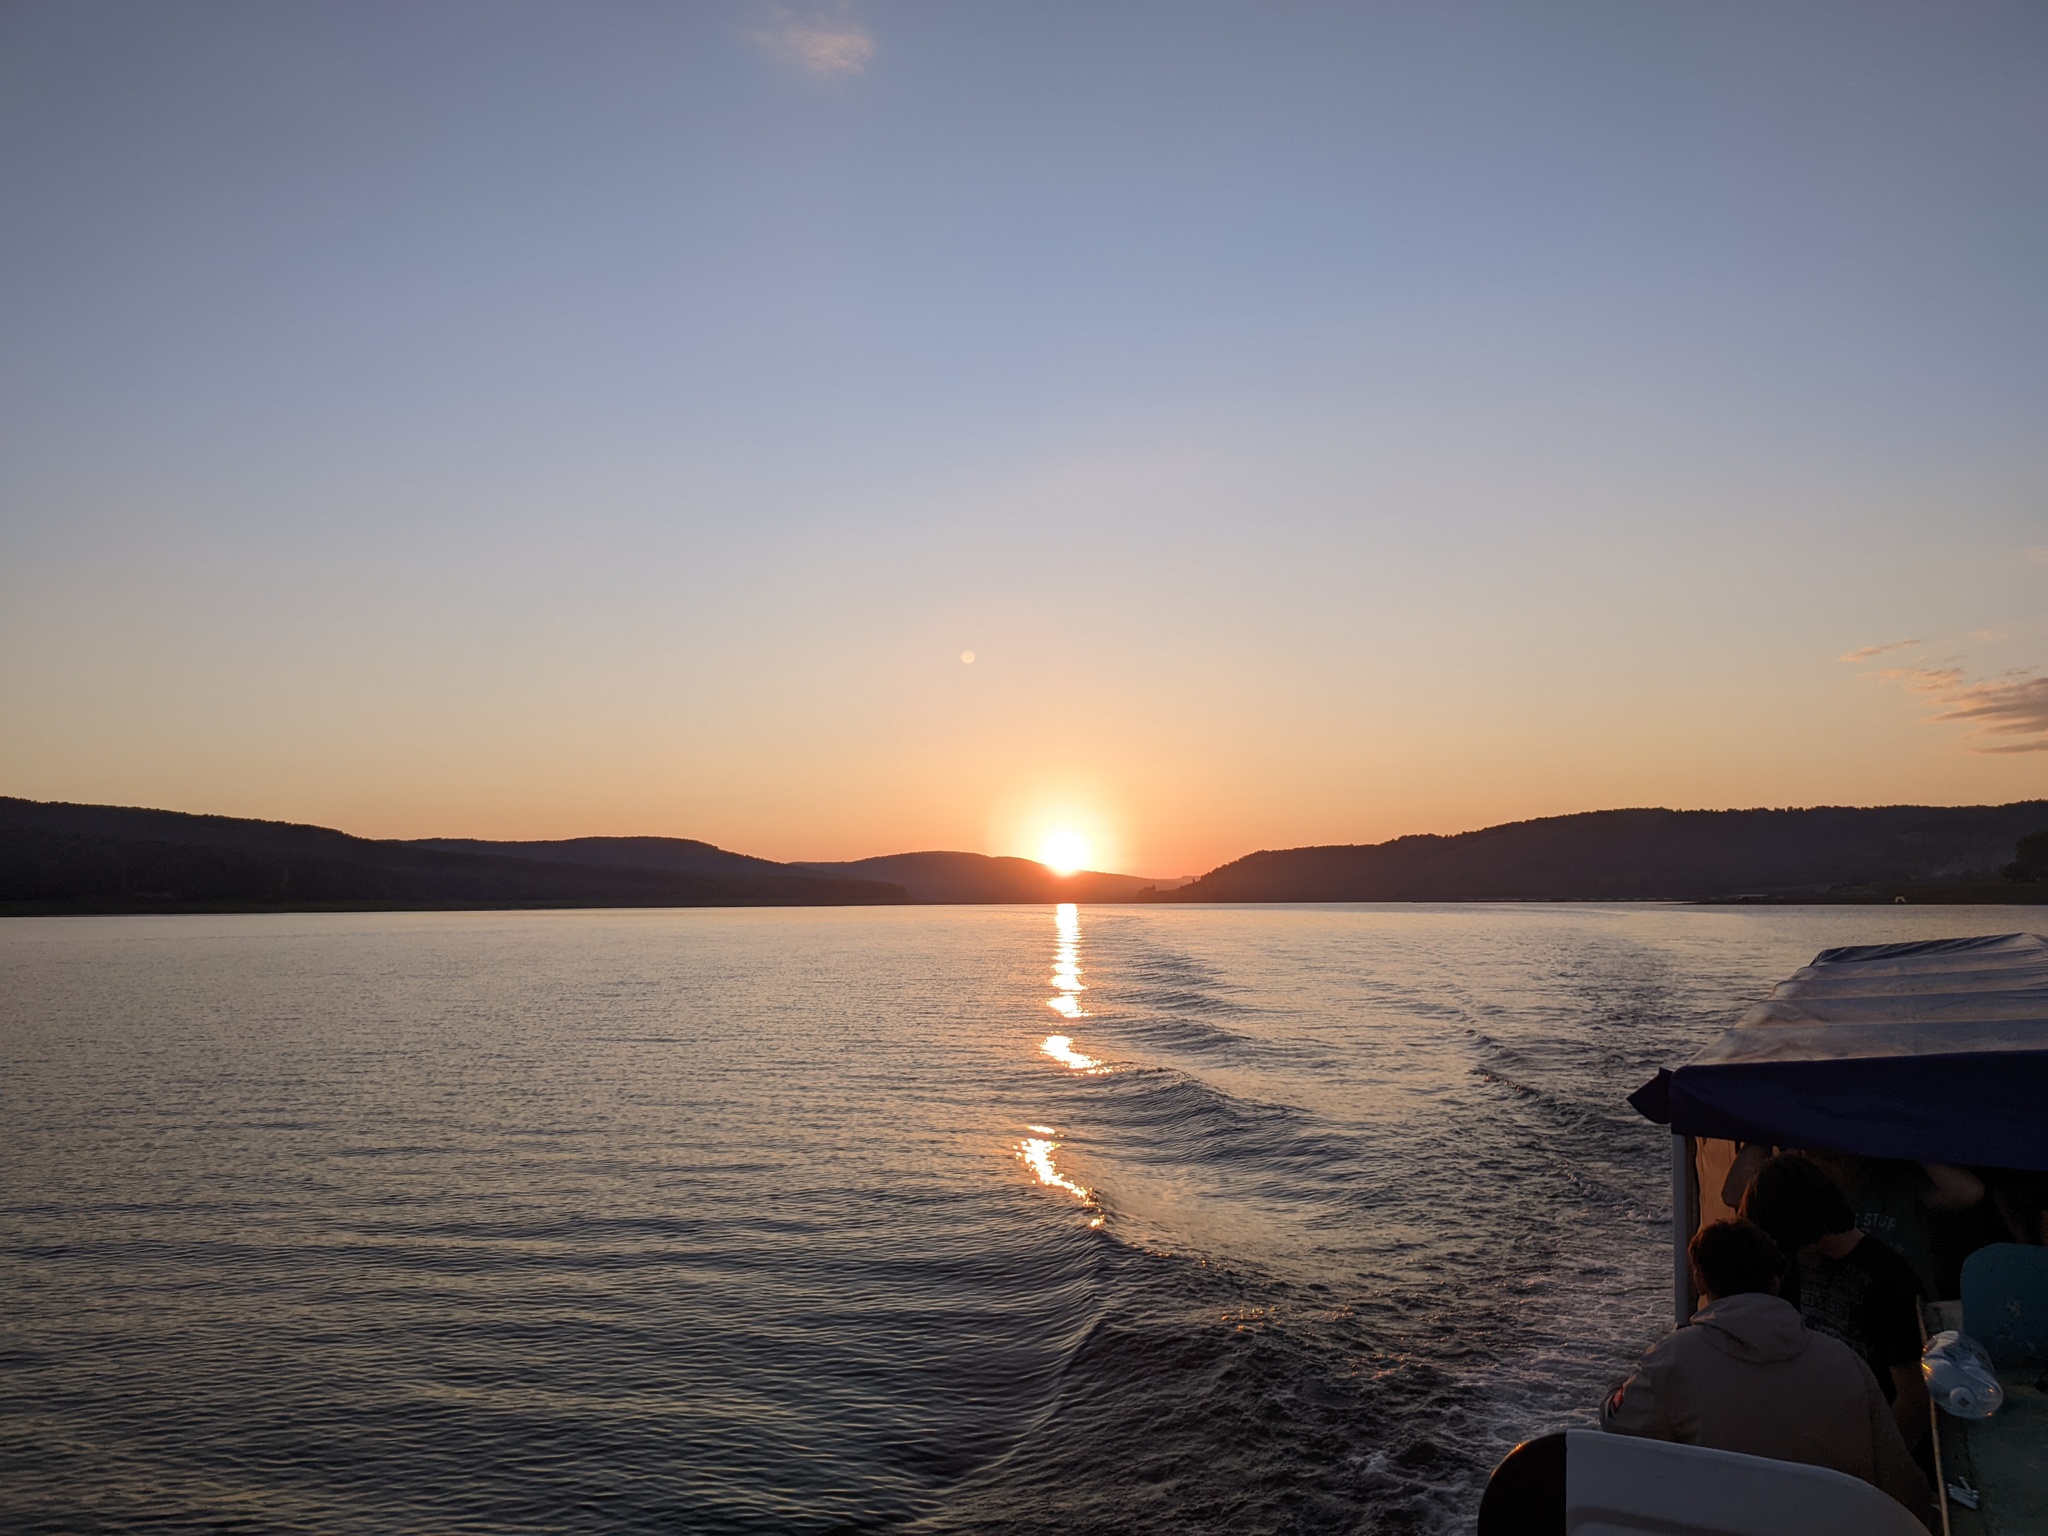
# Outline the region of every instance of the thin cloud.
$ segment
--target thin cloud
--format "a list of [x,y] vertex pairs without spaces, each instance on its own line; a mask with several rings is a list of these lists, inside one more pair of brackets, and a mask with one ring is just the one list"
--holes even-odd
[[1933,718],[1942,721],[1967,721],[1976,724],[1980,735],[2010,739],[1976,747],[1981,752],[2005,754],[2048,751],[2048,677],[2021,674],[1967,685],[1951,697],[1952,707]]
[[820,76],[849,76],[863,73],[876,51],[875,39],[843,3],[839,5],[799,12],[777,7],[770,15],[768,23],[747,33],[748,39],[776,59]]
[[1960,667],[1939,668],[1891,668],[1883,669],[1874,674],[1880,680],[1899,684],[1911,691],[1921,693],[1943,693],[1966,685],[1966,675]]
[[1880,670],[1875,676],[1927,697],[1943,707],[1927,718],[1930,723],[1962,722],[1974,728],[1967,740],[1975,752],[2002,755],[2048,751],[2048,676],[2015,671],[1995,678],[1971,681],[1960,667],[1936,668],[1895,668]]
[[1839,660],[1846,663],[1856,663],[1868,660],[1887,653],[1905,648],[1920,645],[1920,641],[1916,639],[1908,639],[1857,649],[1843,655]]
[[2048,547],[2030,547],[2023,552],[2023,558],[2031,563],[2048,565]]

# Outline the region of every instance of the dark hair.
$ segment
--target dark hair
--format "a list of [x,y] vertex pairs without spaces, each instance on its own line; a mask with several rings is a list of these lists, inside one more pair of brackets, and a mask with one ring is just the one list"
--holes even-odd
[[1741,1215],[1767,1232],[1788,1257],[1826,1236],[1855,1228],[1854,1210],[1833,1180],[1813,1161],[1797,1153],[1780,1153],[1765,1162],[1742,1200]]
[[1777,1294],[1786,1263],[1780,1249],[1767,1232],[1749,1220],[1737,1220],[1713,1223],[1696,1232],[1687,1251],[1701,1288],[1719,1298],[1750,1293]]

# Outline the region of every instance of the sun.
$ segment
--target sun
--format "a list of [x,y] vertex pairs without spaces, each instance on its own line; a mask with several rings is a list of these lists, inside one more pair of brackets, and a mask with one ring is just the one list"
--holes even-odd
[[1059,875],[1069,875],[1085,867],[1089,860],[1090,852],[1086,839],[1075,831],[1064,829],[1048,832],[1041,841],[1038,860]]

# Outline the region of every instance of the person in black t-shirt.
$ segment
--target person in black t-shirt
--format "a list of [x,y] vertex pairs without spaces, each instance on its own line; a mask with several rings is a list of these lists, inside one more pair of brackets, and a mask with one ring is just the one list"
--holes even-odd
[[1926,1390],[1919,1366],[1921,1345],[1918,1305],[1923,1290],[1910,1264],[1881,1241],[1858,1228],[1853,1210],[1839,1188],[1812,1160],[1788,1152],[1771,1158],[1759,1171],[1743,1200],[1742,1215],[1764,1229],[1796,1261],[1786,1281],[1785,1296],[1797,1305],[1807,1326],[1847,1343],[1870,1366],[1909,1447],[1917,1444],[1929,1428]]
[[1921,1290],[1909,1264],[1881,1241],[1853,1227],[1825,1236],[1800,1256],[1796,1272],[1799,1306],[1807,1325],[1849,1343],[1871,1365],[1889,1402],[1899,1398],[1900,1373],[1919,1381],[1920,1341],[1916,1310]]

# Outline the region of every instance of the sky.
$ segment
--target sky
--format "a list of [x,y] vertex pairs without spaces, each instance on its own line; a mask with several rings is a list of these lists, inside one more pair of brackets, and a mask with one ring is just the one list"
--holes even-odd
[[1604,807],[1998,802],[2048,795],[2048,17],[2039,3],[1062,3],[267,3],[8,2],[0,24],[0,793],[309,821],[374,836],[679,835],[774,858],[847,858],[926,847],[1030,854],[1064,831],[1102,868],[1188,875],[1256,848],[1362,841]]

